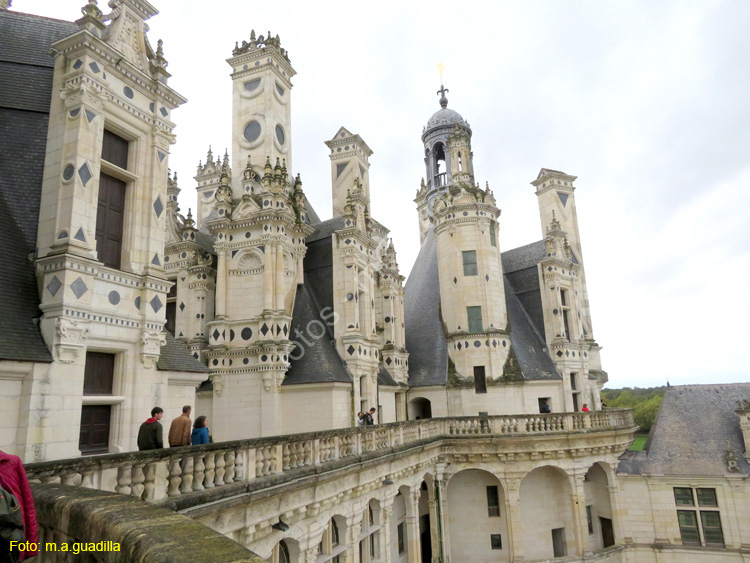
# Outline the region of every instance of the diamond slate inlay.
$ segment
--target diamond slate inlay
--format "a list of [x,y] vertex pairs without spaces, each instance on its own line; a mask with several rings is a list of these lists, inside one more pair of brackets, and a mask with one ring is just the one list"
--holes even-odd
[[268,333],[269,329],[267,325],[264,323],[261,328],[260,330],[264,337],[267,333]]
[[348,354],[351,355],[354,353],[355,349],[351,344],[347,349]]
[[78,173],[80,178],[84,186],[86,186],[87,182],[91,179],[92,175],[86,162],[79,168]]
[[160,162],[164,162],[162,161],[166,158],[166,154],[161,151],[157,151],[157,152]]
[[182,313],[183,310],[184,312],[185,307],[184,302],[181,302],[179,307]]
[[153,264],[159,266],[160,264],[158,254],[155,254],[151,262]]
[[560,192],[557,192],[558,197],[559,195],[560,200],[563,205],[563,207],[565,207],[568,199],[568,194]]
[[218,330],[219,329],[215,329],[212,335],[214,339],[214,340],[218,340],[220,334]]
[[160,196],[158,196],[153,205],[153,207],[158,219],[161,215],[163,211],[164,207],[162,202]]
[[74,237],[74,239],[81,241],[86,242],[85,236],[82,230],[82,228],[79,228]]
[[51,295],[54,297],[62,285],[60,281],[57,276],[53,276],[53,277],[48,284],[47,288]]
[[80,276],[70,286],[76,297],[76,298],[80,299],[81,296],[85,294],[88,289],[85,283]]
[[163,305],[161,301],[158,296],[154,296],[150,302],[151,306],[155,313],[159,311],[162,307]]
[[87,109],[85,111],[86,117],[89,123],[91,123],[94,119],[96,116],[97,115],[93,112]]

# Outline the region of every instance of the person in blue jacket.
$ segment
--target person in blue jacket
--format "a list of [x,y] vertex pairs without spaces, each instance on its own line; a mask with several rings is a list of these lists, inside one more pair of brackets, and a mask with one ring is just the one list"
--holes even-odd
[[191,445],[209,444],[209,430],[207,426],[207,416],[200,416],[196,418],[192,432],[191,439]]

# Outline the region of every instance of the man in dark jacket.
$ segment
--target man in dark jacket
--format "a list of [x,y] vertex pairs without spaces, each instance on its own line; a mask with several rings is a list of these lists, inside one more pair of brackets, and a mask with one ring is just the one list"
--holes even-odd
[[147,419],[140,427],[137,441],[139,450],[146,450],[159,449],[163,448],[163,428],[159,421],[163,418],[163,410],[159,407],[154,407],[151,412],[151,418]]

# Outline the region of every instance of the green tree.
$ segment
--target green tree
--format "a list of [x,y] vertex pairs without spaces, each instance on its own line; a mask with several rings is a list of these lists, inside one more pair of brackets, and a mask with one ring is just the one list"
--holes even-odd
[[637,401],[629,389],[624,389],[622,392],[621,391],[615,399],[608,403],[608,406],[613,407],[624,407],[631,408],[636,407]]
[[640,427],[640,432],[649,432],[654,422],[664,397],[657,395],[644,402],[636,406],[633,411],[634,420]]

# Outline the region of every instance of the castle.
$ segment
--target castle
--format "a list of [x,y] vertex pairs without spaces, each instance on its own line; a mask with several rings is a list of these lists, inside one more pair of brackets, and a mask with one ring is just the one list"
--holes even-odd
[[[153,405],[162,405],[170,419],[187,403],[209,418],[215,443],[356,427],[359,412],[375,406],[378,425],[435,419],[456,420],[449,433],[482,434],[506,420],[512,435],[522,419],[529,434],[508,451],[490,442],[468,452],[434,452],[404,468],[407,456],[388,463],[403,467],[376,477],[388,487],[394,474],[410,479],[389,502],[346,497],[352,521],[325,517],[326,526],[300,524],[321,510],[300,512],[297,538],[277,538],[266,516],[239,528],[223,529],[234,516],[203,522],[277,562],[297,559],[305,542],[308,560],[339,560],[339,535],[344,528],[364,543],[354,560],[375,560],[433,558],[490,561],[499,549],[505,561],[587,554],[629,542],[653,556],[656,545],[719,546],[739,555],[748,543],[738,523],[722,528],[717,511],[675,511],[694,491],[701,506],[721,506],[724,521],[745,521],[743,508],[730,514],[721,487],[746,496],[734,474],[748,474],[745,460],[728,454],[746,446],[738,423],[723,421],[721,428],[735,427],[723,461],[698,481],[645,478],[651,460],[632,455],[615,471],[635,428],[624,419],[610,427],[598,395],[607,378],[594,337],[576,209],[574,175],[544,168],[534,177],[542,239],[506,252],[499,247],[500,211],[490,185],[480,186],[475,172],[469,123],[448,105],[447,90],[441,85],[439,105],[422,132],[426,174],[414,198],[422,248],[407,280],[401,275],[388,227],[370,214],[370,146],[343,125],[325,144],[330,150],[332,218],[322,222],[307,199],[301,177],[293,168],[291,101],[295,70],[278,36],[252,34],[231,52],[232,108],[231,153],[214,156],[210,149],[194,175],[198,203],[194,213],[180,214],[178,179],[168,168],[174,126],[170,113],[186,100],[171,88],[162,44],[150,45],[145,21],[157,11],[145,0],[118,0],[107,15],[91,1],[74,24],[0,9],[0,72],[18,79],[0,90],[3,166],[0,180],[1,231],[8,258],[0,266],[6,313],[0,321],[0,378],[3,418],[0,447],[30,463],[97,454],[118,454],[134,450],[138,426]],[[651,509],[646,531],[638,526],[637,501],[660,496],[664,504]],[[489,503],[490,524],[460,517],[478,503]],[[471,543],[474,531],[492,537],[481,550]],[[724,466],[733,475],[719,486],[710,481]],[[449,533],[429,525],[444,517]],[[443,509],[439,489],[451,482]],[[416,470],[436,463],[424,480]],[[341,513],[344,501],[325,505]],[[303,447],[294,460],[310,457]],[[187,471],[181,462],[168,471]]]

